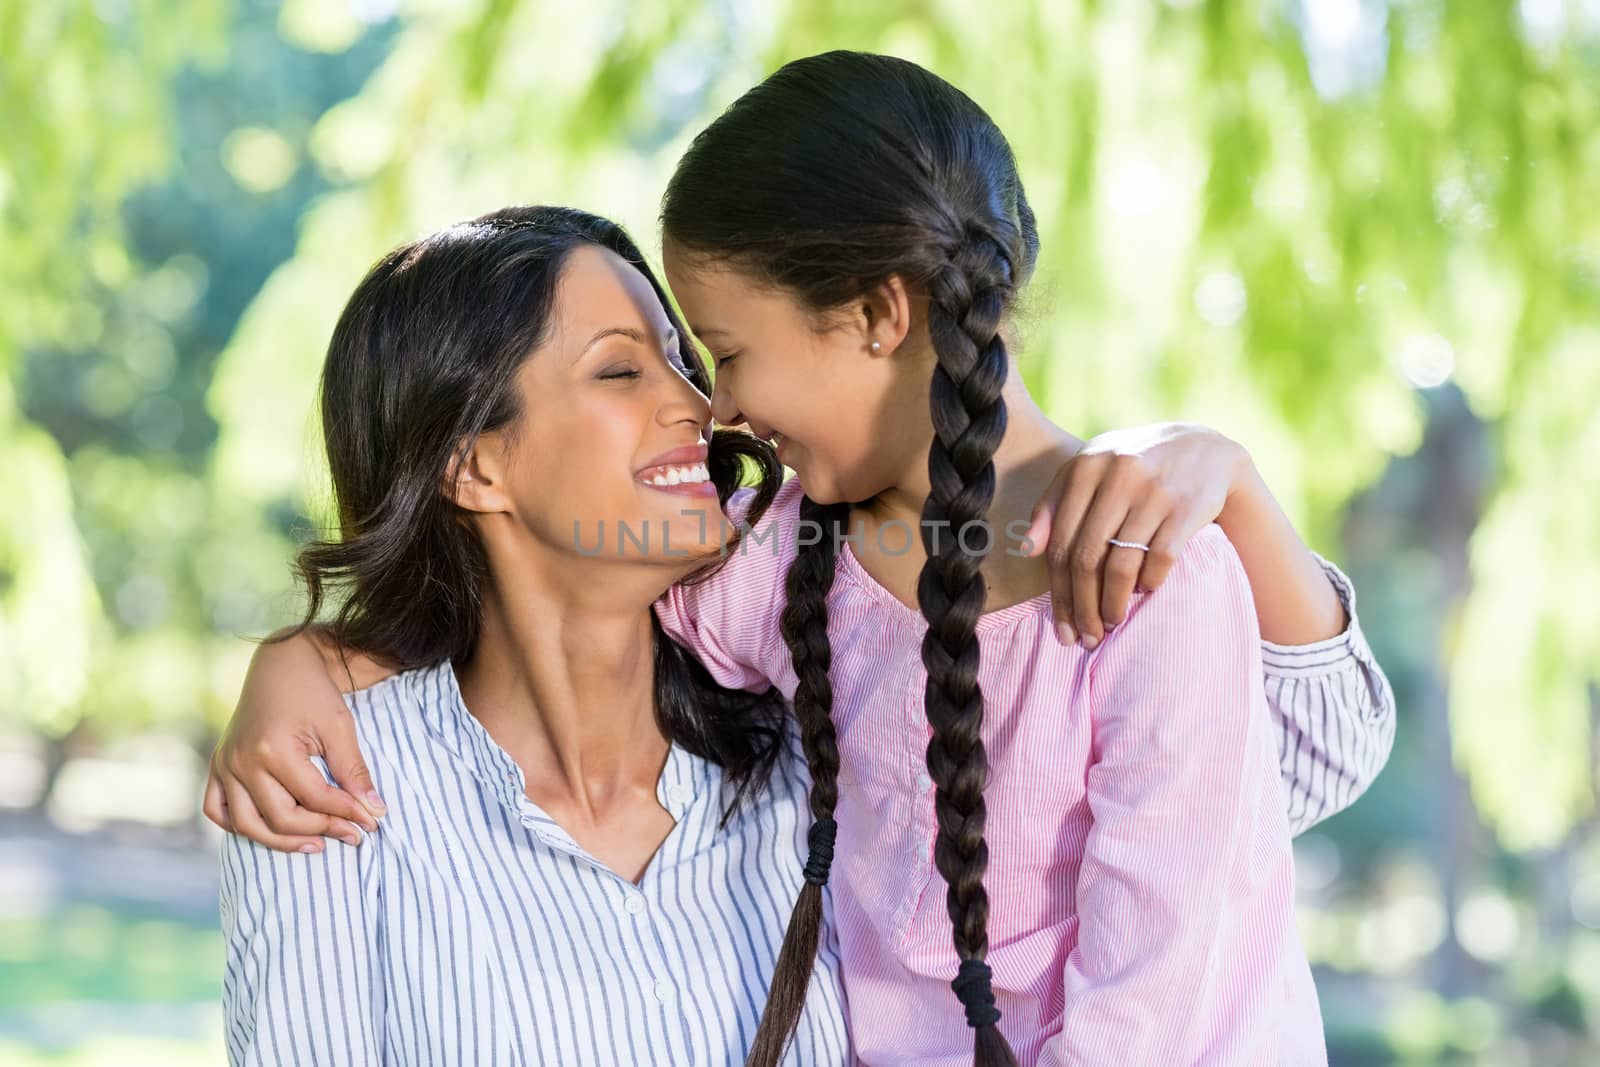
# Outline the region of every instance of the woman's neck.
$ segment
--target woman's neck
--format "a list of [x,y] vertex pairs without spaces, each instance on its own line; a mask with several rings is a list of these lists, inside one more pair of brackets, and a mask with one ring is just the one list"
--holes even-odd
[[465,706],[526,773],[529,795],[549,806],[562,808],[584,821],[603,821],[606,813],[633,800],[652,799],[669,746],[655,719],[651,602],[663,591],[644,581],[639,564],[625,564],[627,574],[589,574],[591,570],[615,570],[595,561],[558,560],[539,566],[526,559],[513,561],[489,544],[494,587],[484,596],[481,632],[471,660],[457,669]]

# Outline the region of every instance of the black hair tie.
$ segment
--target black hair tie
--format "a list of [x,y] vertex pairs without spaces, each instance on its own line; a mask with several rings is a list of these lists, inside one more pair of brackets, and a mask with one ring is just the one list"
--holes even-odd
[[813,822],[808,833],[808,856],[803,873],[805,882],[821,887],[827,883],[834,852],[837,824],[833,818],[820,818]]
[[968,1026],[974,1029],[997,1024],[1002,1015],[995,1005],[995,998],[992,988],[992,972],[986,962],[981,960],[964,960],[960,964],[956,978],[952,982],[952,988],[965,1009]]

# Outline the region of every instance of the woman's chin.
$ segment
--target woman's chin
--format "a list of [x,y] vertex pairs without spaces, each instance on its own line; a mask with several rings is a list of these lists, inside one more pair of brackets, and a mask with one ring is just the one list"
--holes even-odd
[[636,521],[620,523],[613,535],[615,539],[614,546],[624,558],[639,558],[657,562],[680,561],[690,563],[716,558],[735,531],[713,491],[707,498],[685,498],[641,516]]

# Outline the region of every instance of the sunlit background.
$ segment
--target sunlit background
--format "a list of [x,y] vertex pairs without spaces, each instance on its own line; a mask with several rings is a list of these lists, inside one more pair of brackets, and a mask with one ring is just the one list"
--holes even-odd
[[1315,546],[1346,564],[1359,588],[1363,621],[1400,697],[1398,744],[1386,773],[1363,801],[1298,841],[1303,936],[1314,960],[1335,1064],[1600,1064],[1600,827],[1593,805],[1600,653],[1600,0],[1219,0],[1105,4],[1084,0],[588,0],[194,0],[4,0],[0,9],[0,1062],[23,1065],[222,1063],[214,837],[196,814],[203,764],[243,676],[247,643],[294,612],[287,555],[322,503],[310,403],[327,335],[343,300],[370,262],[394,242],[509,202],[564,201],[619,218],[653,248],[655,207],[673,159],[716,110],[787,58],[844,45],[923,61],[988,107],[1014,144],[1041,227],[1044,254],[1024,319],[1025,373],[1061,423],[1079,433],[1178,416],[1209,422],[1243,441]]

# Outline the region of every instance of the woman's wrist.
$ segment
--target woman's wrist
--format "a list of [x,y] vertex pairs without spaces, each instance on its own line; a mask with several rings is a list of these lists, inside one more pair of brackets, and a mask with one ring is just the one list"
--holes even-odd
[[1230,439],[1224,438],[1231,452],[1231,476],[1223,507],[1215,521],[1232,537],[1234,529],[1247,530],[1250,525],[1259,523],[1277,509],[1275,500],[1246,448]]
[[1346,629],[1349,619],[1334,587],[1320,564],[1307,548],[1246,451],[1239,448],[1239,466],[1223,508],[1216,520],[1237,552],[1251,582],[1263,637],[1279,645],[1303,645],[1334,636]]

